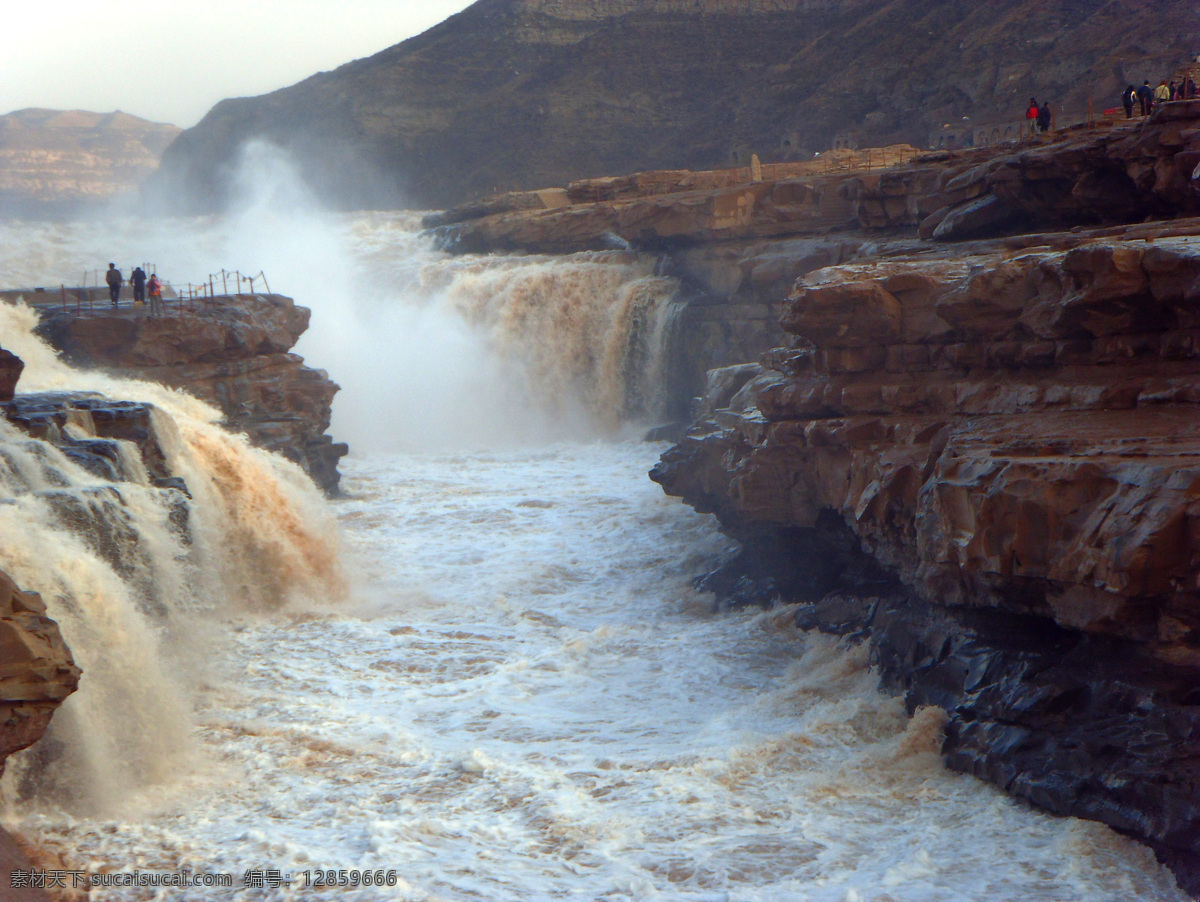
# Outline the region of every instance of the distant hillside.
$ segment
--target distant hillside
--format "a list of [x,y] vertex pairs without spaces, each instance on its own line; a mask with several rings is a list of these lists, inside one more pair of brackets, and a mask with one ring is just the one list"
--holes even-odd
[[317,191],[338,205],[442,207],[496,191],[564,184],[572,179],[656,168],[711,168],[756,151],[765,160],[810,156],[847,131],[862,144],[927,143],[930,131],[968,116],[975,122],[1019,119],[1031,94],[1081,114],[1092,97],[1098,109],[1114,106],[1124,85],[1165,77],[1200,51],[1200,13],[1196,4],[1175,0],[502,0],[482,0],[420,36],[272,94],[223,101],[168,149],[157,184],[206,208],[227,200],[232,162],[242,141],[259,135],[294,151]]
[[158,167],[160,155],[182,130],[173,125],[150,122],[118,111],[106,114],[92,112],[27,109],[0,116],[0,216],[68,214],[131,191]]

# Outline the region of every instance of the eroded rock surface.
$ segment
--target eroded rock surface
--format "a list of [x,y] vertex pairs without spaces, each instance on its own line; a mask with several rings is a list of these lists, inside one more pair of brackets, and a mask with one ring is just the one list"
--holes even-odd
[[44,733],[53,713],[65,698],[77,688],[80,674],[63,640],[57,624],[46,616],[46,608],[38,594],[23,591],[4,573],[0,571],[0,771],[7,756],[34,743]]
[[731,379],[715,378],[705,414],[651,474],[668,492],[717,517],[745,548],[741,559],[709,578],[708,586],[737,601],[810,601],[798,616],[801,625],[872,638],[885,678],[906,692],[910,705],[939,704],[951,713],[946,760],[1051,810],[1098,819],[1146,840],[1195,888],[1200,873],[1200,546],[1195,541],[1200,505],[1200,237],[1151,239],[1075,233],[965,248],[963,253],[889,259],[825,268],[799,280],[783,311],[782,326],[794,340]]
[[1002,233],[1101,223],[1128,222],[1200,214],[1200,184],[1194,176],[1200,161],[1200,100],[1161,104],[1150,117],[1099,129],[1078,128],[1048,133],[1035,141],[952,154],[929,154],[903,166],[865,177],[856,190],[857,216],[863,227],[873,229],[920,225],[922,236],[944,241],[957,241]]
[[166,315],[152,318],[136,307],[79,316],[71,307],[46,303],[38,331],[72,362],[180,388],[217,406],[225,415],[226,427],[246,433],[255,444],[299,463],[327,493],[336,493],[340,477],[336,464],[348,449],[326,434],[330,424],[332,400],[339,388],[324,371],[305,367],[302,358],[289,351],[309,325],[310,311],[281,294],[221,296],[206,302],[169,302]]
[[891,147],[874,151],[874,166],[863,152],[827,172],[807,164],[767,167],[763,178],[755,181],[747,168],[699,172],[651,172],[620,178],[579,181],[566,188],[567,203],[543,204],[535,191],[522,202],[513,193],[426,220],[442,247],[453,252],[514,251],[561,253],[618,246],[655,252],[733,241],[845,232],[907,234],[918,227],[920,237],[954,242],[1070,227],[1200,215],[1200,100],[1162,104],[1149,118],[1050,132],[1035,139],[955,153],[917,154]]
[[5,402],[11,400],[14,394],[16,385],[25,365],[18,357],[10,352],[0,348],[0,402]]

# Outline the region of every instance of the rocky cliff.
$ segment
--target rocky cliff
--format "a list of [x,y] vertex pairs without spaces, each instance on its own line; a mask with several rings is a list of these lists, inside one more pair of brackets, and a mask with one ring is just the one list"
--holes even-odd
[[[668,491],[719,517],[743,553],[709,578],[708,586],[734,602],[799,602],[799,624],[871,641],[885,682],[904,692],[910,707],[935,703],[950,713],[944,750],[947,762],[1050,810],[1100,820],[1149,843],[1193,891],[1200,887],[1200,712],[1193,692],[1200,678],[1200,558],[1194,538],[1200,470],[1200,420],[1195,358],[1200,310],[1200,221],[1183,219],[1128,227],[1032,235],[941,248],[920,246],[814,272],[798,281],[780,312],[788,343],[756,365],[714,374],[704,414],[652,474]],[[1085,192],[1036,191],[1044,177],[1070,186],[1086,179],[1086,153],[1072,165],[1034,166],[1045,147],[1029,149],[1024,168],[974,161],[969,179],[951,168],[932,179],[967,211],[986,185],[1005,186],[1023,201],[988,227],[1013,229],[1022,216],[1055,222],[1113,218],[1124,199],[1128,216],[1192,213],[1200,195],[1177,155],[1200,150],[1192,120],[1185,139],[1149,154],[1166,158],[1139,191],[1123,190],[1090,207]],[[928,219],[918,197],[875,187],[910,224]],[[1125,164],[1091,169],[1097,181],[1126,174]],[[954,205],[938,202],[941,223],[952,221]],[[930,230],[943,240],[976,231]]]
[[160,155],[181,131],[177,126],[146,121],[119,111],[107,114],[89,112],[27,109],[0,116],[0,215],[17,216],[69,215],[132,192],[157,167]]
[[823,162],[776,164],[711,171],[647,172],[627,177],[581,180],[561,188],[504,194],[425,217],[441,247],[452,252],[522,251],[559,254],[621,246],[657,256],[660,270],[682,280],[687,303],[672,334],[671,417],[685,417],[693,398],[703,392],[707,369],[751,360],[785,339],[778,325],[782,302],[799,276],[830,265],[899,255],[937,256],[940,244],[1007,236],[1010,248],[1029,243],[1020,235],[1043,230],[1112,224],[1116,234],[1145,218],[1157,223],[1147,235],[1190,234],[1190,225],[1165,223],[1164,218],[1200,214],[1200,182],[1193,178],[1200,163],[1200,101],[1164,105],[1151,118],[1077,126],[1023,141],[956,153],[918,153],[911,147],[832,152]]
[[338,389],[325,372],[304,366],[302,358],[289,351],[308,326],[310,312],[281,294],[224,296],[191,302],[168,300],[166,316],[148,317],[144,307],[105,309],[106,301],[91,314],[86,301],[77,306],[72,297],[64,307],[57,299],[36,304],[43,319],[38,331],[71,362],[182,389],[217,406],[225,415],[226,428],[247,434],[255,444],[298,462],[327,493],[336,494],[340,477],[336,465],[348,448],[326,434],[330,424],[332,400]]
[[701,582],[725,604],[791,604],[796,623],[870,643],[882,680],[915,707],[934,704],[948,711],[945,761],[1050,811],[1100,820],[1151,845],[1191,891],[1200,891],[1200,558],[1196,538],[1200,475],[1200,103],[1167,104],[1148,120],[1058,133],[1004,147],[922,155],[880,170],[860,160],[827,172],[659,173],[539,194],[539,205],[516,196],[430,220],[446,248],[572,250],[615,241],[652,254],[688,288],[672,354],[679,410],[712,365],[694,422],[651,474],[668,492],[717,517],[739,549]]
[[875,146],[904,141],[925,147],[930,131],[950,124],[1018,121],[1030,95],[1050,99],[1063,116],[1083,115],[1090,97],[1099,109],[1116,105],[1124,85],[1167,76],[1192,57],[1200,14],[1192,5],[1160,0],[1006,0],[984,3],[967,0],[724,0],[601,3],[596,0],[483,0],[420,36],[267,96],[224,100],[166,151],[158,184],[164,201],[189,196],[199,207],[220,207],[228,197],[240,145],[262,137],[294,152],[319,194],[344,206],[442,207],[500,191],[654,168],[710,168],[757,153],[764,159],[801,159],[828,148],[838,134]]

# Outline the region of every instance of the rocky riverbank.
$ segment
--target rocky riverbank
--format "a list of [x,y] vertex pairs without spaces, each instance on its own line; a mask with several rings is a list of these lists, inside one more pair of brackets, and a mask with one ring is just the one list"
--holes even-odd
[[69,297],[68,302],[32,300],[42,319],[38,332],[72,363],[179,388],[218,407],[225,415],[224,425],[232,431],[245,433],[255,444],[300,464],[327,494],[337,494],[340,477],[336,464],[349,449],[329,436],[332,401],[339,387],[321,370],[309,368],[291,349],[308,327],[311,311],[278,294],[239,294],[194,301],[168,301],[166,316],[148,317],[144,307],[105,309],[106,302],[89,315],[86,302],[79,313]]
[[667,491],[716,516],[741,549],[704,581],[725,603],[796,604],[796,623],[871,643],[884,683],[904,693],[910,709],[933,703],[948,711],[945,761],[1050,811],[1100,820],[1151,845],[1192,892],[1200,891],[1200,563],[1194,537],[1200,479],[1200,219],[1200,104],[1167,104],[1148,120],[957,154],[929,154],[884,171],[813,174],[704,189],[571,203],[436,223],[445,246],[570,251],[616,240],[652,253],[691,290],[673,355],[680,397],[712,367],[694,423],[651,474]]

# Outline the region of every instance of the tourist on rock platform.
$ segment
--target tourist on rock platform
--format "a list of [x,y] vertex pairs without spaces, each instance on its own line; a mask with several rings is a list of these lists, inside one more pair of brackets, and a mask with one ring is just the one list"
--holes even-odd
[[121,271],[115,268],[115,264],[110,261],[108,270],[106,274],[106,282],[109,287],[112,305],[114,308],[118,307],[119,296],[123,278]]
[[1170,90],[1166,80],[1162,80],[1160,84],[1154,91],[1154,100],[1156,104],[1159,103],[1167,102],[1171,99]]
[[150,315],[161,315],[163,311],[162,308],[162,285],[156,274],[152,274],[149,279],[148,285],[149,291],[149,311]]
[[1185,99],[1194,99],[1197,95],[1197,87],[1195,82],[1189,74],[1186,78],[1183,84],[1183,93]]
[[130,283],[133,289],[133,300],[134,304],[145,304],[145,292],[146,274],[139,265],[131,272]]
[[1039,114],[1039,108],[1035,98],[1031,98],[1030,103],[1026,111],[1025,117],[1026,117],[1028,131],[1031,136],[1036,134],[1036,128],[1037,118]]
[[1131,118],[1133,110],[1136,94],[1136,90],[1133,85],[1128,85],[1121,97],[1122,104],[1125,110],[1127,120]]
[[1140,114],[1143,116],[1148,115],[1151,111],[1153,104],[1154,93],[1147,79],[1136,91],[1137,98],[1140,106]]
[[1172,101],[1182,99],[1182,87],[1173,80],[1168,84],[1169,94],[1169,99]]
[[1037,121],[1037,127],[1040,132],[1045,132],[1049,130],[1052,122],[1052,114],[1049,106],[1048,101],[1044,101],[1038,112]]

